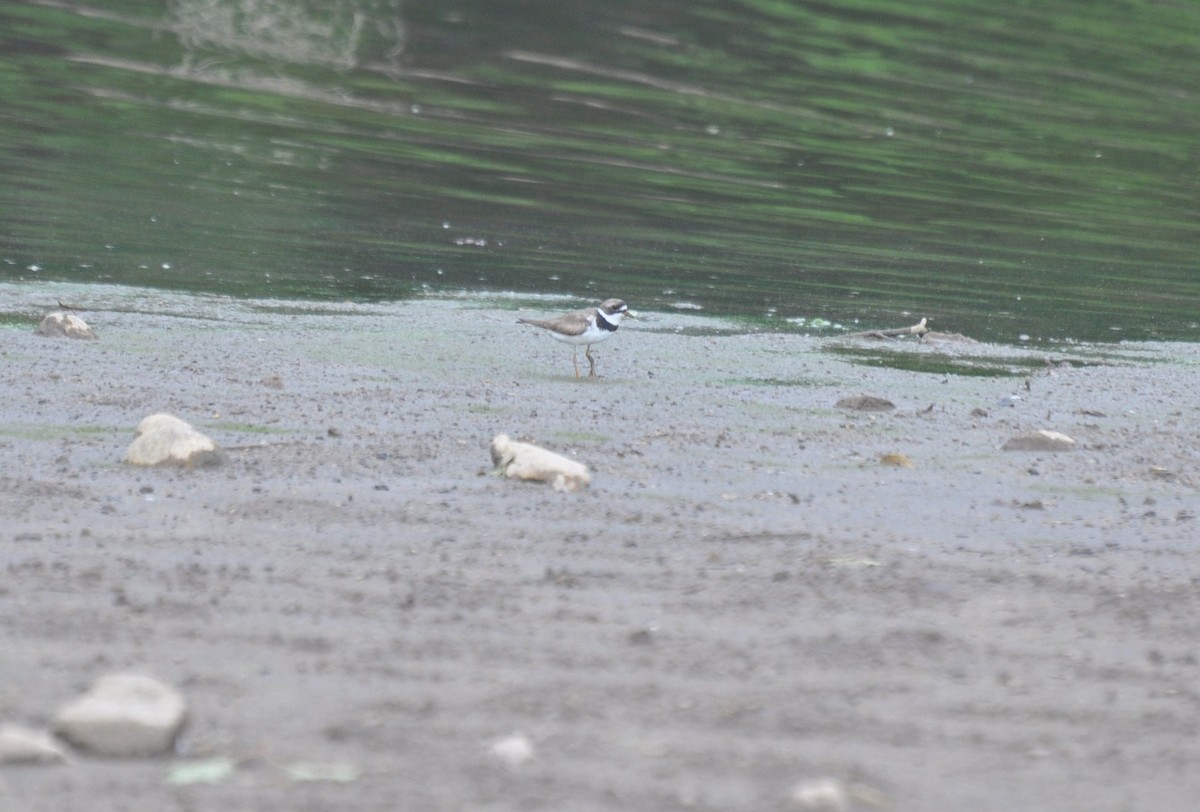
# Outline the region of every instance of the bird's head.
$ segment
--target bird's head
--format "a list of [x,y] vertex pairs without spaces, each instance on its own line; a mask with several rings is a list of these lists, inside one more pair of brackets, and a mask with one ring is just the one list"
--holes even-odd
[[619,324],[622,318],[627,317],[632,318],[636,318],[635,313],[629,309],[628,305],[623,300],[617,299],[609,299],[602,303],[599,307],[608,321],[614,324]]

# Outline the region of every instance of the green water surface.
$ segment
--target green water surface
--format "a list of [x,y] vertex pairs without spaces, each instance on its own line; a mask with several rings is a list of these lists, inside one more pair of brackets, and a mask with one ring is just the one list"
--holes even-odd
[[0,4],[0,273],[6,279],[62,279],[282,298],[378,300],[465,289],[561,294],[591,301],[618,295],[643,308],[686,306],[767,329],[807,329],[816,318],[851,327],[902,326],[928,315],[936,328],[996,341],[1138,338],[1196,339],[1200,298],[1200,4],[1100,1],[1081,3],[957,1],[881,2],[470,0],[449,3],[388,0],[13,0]]

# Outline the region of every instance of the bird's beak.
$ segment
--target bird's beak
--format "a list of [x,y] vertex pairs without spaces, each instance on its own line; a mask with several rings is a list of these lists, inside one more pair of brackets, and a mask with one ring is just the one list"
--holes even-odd
[[623,317],[630,318],[638,318],[635,312],[631,310],[626,310]]

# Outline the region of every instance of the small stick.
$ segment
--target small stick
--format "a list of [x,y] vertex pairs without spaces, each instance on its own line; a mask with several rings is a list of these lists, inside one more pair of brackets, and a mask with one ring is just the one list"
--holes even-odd
[[876,338],[880,339],[900,337],[910,335],[914,335],[918,337],[923,336],[931,330],[927,325],[928,318],[922,318],[920,322],[914,325],[907,327],[882,330],[873,330],[850,334],[847,336],[853,338]]

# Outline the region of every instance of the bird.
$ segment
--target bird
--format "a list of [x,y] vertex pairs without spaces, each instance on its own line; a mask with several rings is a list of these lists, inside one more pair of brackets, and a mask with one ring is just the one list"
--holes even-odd
[[612,298],[595,307],[586,308],[543,320],[520,318],[518,322],[547,330],[554,339],[574,345],[572,360],[576,378],[580,378],[576,349],[581,345],[586,346],[585,355],[589,362],[589,378],[596,378],[595,361],[590,351],[591,345],[607,339],[615,333],[624,317],[635,318],[634,314],[623,300]]

